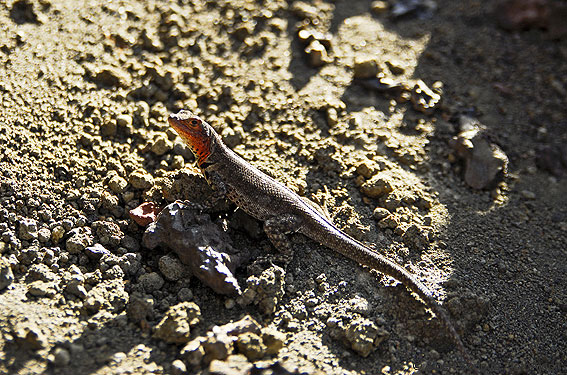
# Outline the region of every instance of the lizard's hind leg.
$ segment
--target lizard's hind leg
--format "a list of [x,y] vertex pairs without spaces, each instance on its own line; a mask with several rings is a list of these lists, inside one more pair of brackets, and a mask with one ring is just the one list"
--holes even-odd
[[292,214],[283,214],[285,215],[275,216],[268,219],[264,222],[264,230],[273,245],[280,251],[286,255],[291,255],[292,253],[291,244],[286,235],[297,231],[300,229],[302,222],[300,216]]

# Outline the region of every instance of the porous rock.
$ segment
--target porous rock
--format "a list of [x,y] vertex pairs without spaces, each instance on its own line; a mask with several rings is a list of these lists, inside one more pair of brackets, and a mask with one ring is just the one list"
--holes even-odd
[[204,283],[213,289],[217,293],[229,295],[236,295],[242,293],[233,272],[243,259],[230,244],[230,237],[217,225],[212,222],[209,215],[201,213],[198,207],[177,201],[165,207],[158,217],[156,221],[148,225],[143,237],[143,245],[151,249],[161,245],[175,251],[182,263],[188,266],[192,274],[196,276]]

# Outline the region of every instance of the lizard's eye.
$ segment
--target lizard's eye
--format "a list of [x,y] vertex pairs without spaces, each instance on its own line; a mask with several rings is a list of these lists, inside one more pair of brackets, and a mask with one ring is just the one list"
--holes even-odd
[[199,125],[199,121],[196,119],[191,119],[190,122],[191,125],[196,127],[197,126]]

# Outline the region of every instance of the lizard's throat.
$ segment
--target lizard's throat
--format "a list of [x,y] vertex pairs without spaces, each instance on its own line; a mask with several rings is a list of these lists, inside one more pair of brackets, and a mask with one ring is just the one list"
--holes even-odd
[[196,159],[198,166],[201,167],[207,160],[211,154],[211,147],[210,140],[201,140],[198,142],[192,142],[190,147]]

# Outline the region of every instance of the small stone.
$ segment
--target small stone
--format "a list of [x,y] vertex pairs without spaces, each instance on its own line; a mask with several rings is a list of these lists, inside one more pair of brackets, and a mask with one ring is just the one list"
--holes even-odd
[[34,281],[28,285],[28,289],[27,294],[37,297],[51,297],[55,295],[56,291],[55,286],[53,282],[46,282],[40,280]]
[[93,241],[93,238],[91,234],[90,228],[77,228],[72,231],[73,235],[67,239],[66,244],[66,250],[71,254],[76,254],[82,252],[86,247],[91,245]]
[[91,259],[99,261],[104,254],[110,254],[110,251],[105,248],[104,246],[99,243],[97,243],[92,246],[86,247],[85,250],[85,254]]
[[114,193],[118,194],[124,192],[127,186],[128,182],[123,177],[116,175],[114,175],[108,182],[109,187]]
[[9,261],[4,257],[0,257],[0,291],[1,291],[10,285],[14,280],[14,276]]
[[316,40],[314,40],[305,48],[305,52],[308,58],[309,64],[313,67],[319,67],[323,65],[329,61],[328,57],[327,52],[323,44]]
[[493,187],[507,175],[508,157],[499,146],[491,142],[487,128],[475,119],[463,115],[460,119],[461,130],[459,134],[451,140],[449,144],[455,151],[458,157],[464,159],[465,163],[465,169],[464,178],[466,183],[474,189],[484,189]]
[[132,127],[133,123],[133,118],[131,115],[127,114],[121,114],[117,116],[116,117],[116,125],[119,127],[128,128]]
[[371,178],[372,176],[375,172],[375,168],[369,160],[366,160],[361,162],[357,165],[356,170],[357,173],[367,179]]
[[129,181],[132,186],[137,189],[147,189],[153,186],[154,180],[152,176],[148,172],[143,169],[139,169],[131,173],[129,177]]
[[379,221],[390,215],[390,210],[389,212],[386,208],[380,207],[376,207],[373,212],[373,218],[378,221]]
[[132,294],[128,303],[127,308],[127,315],[130,320],[136,323],[139,323],[148,319],[153,319],[154,315],[154,306],[155,302],[153,298],[144,296],[141,296],[137,294]]
[[395,215],[390,214],[380,220],[378,224],[379,228],[384,229],[388,228],[391,229],[395,229],[400,225],[399,220]]
[[327,123],[329,127],[334,127],[338,122],[338,114],[336,109],[331,107],[332,108],[328,108],[326,113],[327,117]]
[[128,212],[131,219],[135,221],[138,225],[142,226],[146,226],[156,220],[157,216],[161,210],[154,202],[145,202]]
[[51,232],[51,239],[52,243],[57,244],[62,239],[65,234],[65,230],[63,226],[59,225],[58,225],[54,227]]
[[406,71],[405,70],[399,63],[395,63],[390,61],[385,61],[385,64],[388,68],[392,74],[396,75],[400,75],[404,73]]
[[27,322],[25,323],[16,323],[16,325],[13,329],[13,335],[17,343],[22,347],[26,349],[37,350],[44,349],[47,345],[48,341],[41,329],[38,325],[31,322]]
[[393,191],[393,188],[390,182],[388,177],[380,173],[378,173],[369,180],[364,183],[361,187],[361,192],[365,195],[371,198],[377,198],[389,193]]
[[198,305],[192,302],[182,302],[170,308],[156,327],[153,336],[155,338],[160,339],[168,343],[177,344],[185,343],[189,341],[190,332],[190,328],[200,322],[201,313]]
[[204,337],[198,337],[188,342],[180,351],[180,356],[184,361],[193,366],[199,366],[202,360],[205,355],[205,351],[202,343],[208,339]]
[[416,225],[412,224],[407,228],[402,236],[402,241],[409,247],[418,250],[422,250],[426,248],[429,244],[429,240],[426,232],[421,229]]
[[534,192],[527,190],[522,190],[521,193],[522,197],[526,199],[531,200],[536,199],[536,194]]
[[186,373],[187,371],[186,365],[180,360],[174,360],[171,365],[171,374],[174,375],[182,375]]
[[360,79],[364,79],[376,77],[380,70],[380,69],[375,59],[366,56],[364,57],[359,57],[355,58],[354,69],[354,78]]
[[168,140],[165,136],[159,135],[153,142],[150,149],[155,155],[160,156],[173,149],[173,143]]
[[25,240],[30,240],[37,239],[38,235],[37,221],[33,219],[25,218],[19,221],[19,235],[20,239]]
[[284,294],[285,276],[285,271],[280,267],[275,265],[263,271],[259,277],[252,276],[247,279],[247,287],[239,298],[239,304],[246,305],[253,303],[258,305],[263,314],[268,315],[272,314],[275,310],[277,305]]
[[116,122],[111,120],[110,118],[106,118],[102,123],[100,126],[100,133],[102,136],[109,137],[116,135],[117,130],[117,126]]
[[[246,374],[250,374],[254,373],[254,365],[248,361],[248,360],[244,355],[240,354],[231,355],[226,358],[226,361],[217,359],[212,360],[209,366],[207,373],[210,375],[227,375]],[[282,372],[285,374],[286,372]]]
[[266,354],[270,355],[274,355],[278,353],[281,348],[282,348],[286,338],[285,334],[273,328],[266,327],[262,329],[262,340],[266,348]]
[[383,329],[376,326],[371,320],[364,318],[358,318],[350,322],[346,328],[345,337],[353,350],[363,357],[367,357],[374,348],[389,337],[389,333]]
[[142,286],[146,292],[150,292],[161,289],[164,283],[163,278],[159,274],[154,272],[144,274],[139,277],[138,281]]
[[130,82],[130,78],[126,72],[114,67],[105,67],[94,72],[93,81],[97,84],[102,86],[113,87],[123,86],[125,87],[129,86]]
[[371,11],[376,15],[381,15],[385,13],[389,8],[389,5],[387,1],[373,1],[371,5]]
[[159,268],[161,272],[167,280],[172,281],[176,281],[182,278],[187,275],[186,267],[180,261],[177,257],[167,255],[159,258]]
[[71,358],[69,351],[63,348],[59,347],[55,349],[53,357],[53,362],[55,366],[59,367],[63,367],[67,366],[70,362]]
[[111,212],[117,208],[119,204],[119,198],[115,195],[107,191],[103,191],[100,197],[100,203],[103,208]]
[[261,338],[255,333],[248,332],[242,334],[237,337],[236,345],[240,353],[244,354],[250,361],[254,361],[262,358],[266,353],[267,348],[263,343]]
[[193,294],[190,288],[181,288],[178,293],[177,296],[178,300],[183,302],[184,301],[189,301],[193,299]]
[[48,227],[44,227],[38,230],[38,239],[40,242],[45,244],[46,243],[50,240],[51,236],[51,232]]

